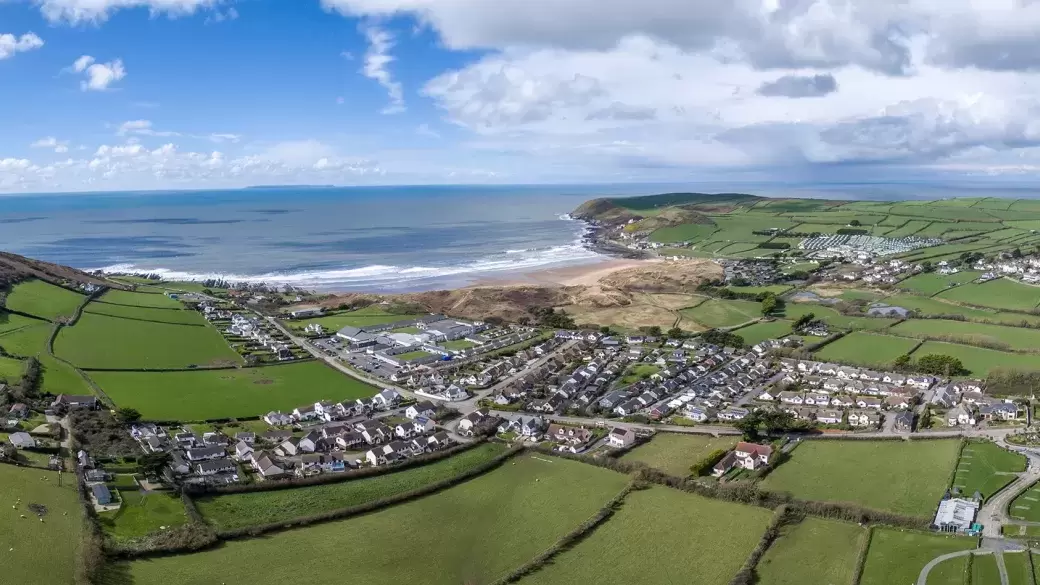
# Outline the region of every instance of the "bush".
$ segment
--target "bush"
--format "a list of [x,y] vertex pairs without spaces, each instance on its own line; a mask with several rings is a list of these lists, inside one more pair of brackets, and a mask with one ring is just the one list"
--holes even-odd
[[694,476],[700,476],[705,475],[707,471],[711,470],[728,452],[728,449],[720,449],[712,452],[703,459],[690,467],[691,474]]

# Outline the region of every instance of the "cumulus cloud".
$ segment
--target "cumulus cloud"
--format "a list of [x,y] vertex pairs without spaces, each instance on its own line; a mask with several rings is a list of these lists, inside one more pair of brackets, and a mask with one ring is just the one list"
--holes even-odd
[[793,75],[785,75],[773,81],[765,82],[758,88],[757,93],[763,96],[773,96],[795,98],[821,97],[837,91],[837,82],[831,74],[809,76]]
[[69,148],[69,141],[63,141],[51,136],[37,140],[30,145],[31,148],[42,149],[49,149],[59,154],[68,152]]
[[106,91],[115,83],[126,77],[127,73],[121,59],[99,64],[93,56],[85,55],[79,58],[72,64],[71,71],[78,74],[82,74],[86,77],[81,83],[81,91]]
[[44,41],[40,37],[33,33],[28,33],[18,36],[8,33],[0,34],[0,61],[12,57],[17,53],[30,51],[38,49],[44,45]]
[[387,91],[390,103],[382,109],[382,113],[391,114],[403,112],[405,107],[401,82],[396,82],[387,67],[396,59],[389,53],[396,43],[393,34],[386,30],[373,24],[362,25],[361,30],[365,37],[368,44],[363,60],[361,71],[362,75],[375,81]]
[[150,136],[167,137],[180,136],[180,133],[171,131],[159,131],[154,128],[153,123],[149,120],[134,120],[124,122],[117,128],[117,135],[121,136],[134,135]]
[[44,16],[52,22],[64,22],[75,24],[104,22],[115,12],[121,9],[147,9],[153,16],[164,14],[170,17],[190,15],[201,9],[211,8],[219,5],[224,0],[33,0],[40,8]]

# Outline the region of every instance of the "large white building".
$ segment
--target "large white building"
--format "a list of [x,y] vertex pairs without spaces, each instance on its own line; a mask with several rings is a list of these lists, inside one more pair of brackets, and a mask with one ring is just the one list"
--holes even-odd
[[936,529],[943,532],[966,532],[972,527],[980,507],[979,501],[957,498],[950,498],[942,501],[939,505],[933,524]]

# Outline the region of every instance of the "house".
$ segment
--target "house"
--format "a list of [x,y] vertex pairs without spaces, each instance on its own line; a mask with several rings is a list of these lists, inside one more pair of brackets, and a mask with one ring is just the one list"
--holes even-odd
[[757,397],[756,396],[757,400],[764,401],[771,401],[775,400],[776,396],[772,393],[767,390],[763,390]]
[[973,409],[972,411],[967,404],[960,404],[948,412],[946,416],[948,426],[972,425],[976,425],[976,420]]
[[855,402],[851,397],[845,396],[834,396],[831,400],[830,405],[833,407],[841,407],[841,408],[854,406]]
[[236,471],[236,465],[231,459],[224,458],[207,461],[203,461],[195,465],[196,474],[205,476],[214,475],[221,473],[230,473]]
[[610,432],[607,439],[608,445],[614,448],[626,448],[631,446],[637,438],[633,430],[617,427]]
[[427,443],[430,449],[444,448],[452,444],[453,442],[445,431],[440,431],[427,438]]
[[253,445],[255,442],[256,436],[254,432],[242,432],[236,433],[234,439],[239,442],[243,442],[249,445]]
[[306,453],[312,453],[318,450],[322,440],[321,435],[315,431],[311,431],[299,439],[297,445],[299,450]]
[[51,408],[63,408],[69,410],[84,409],[88,409],[92,410],[98,407],[97,397],[93,396],[60,394],[51,404]]
[[1018,416],[1018,407],[1014,403],[1006,402],[997,403],[984,405],[979,408],[979,414],[986,420],[990,420],[1007,421],[1016,419]]
[[895,429],[899,431],[909,432],[913,430],[914,414],[910,411],[904,411],[896,414],[894,423],[895,425]]
[[293,434],[289,431],[275,430],[271,430],[265,432],[260,435],[260,441],[271,444],[278,444],[290,438]]
[[860,408],[869,408],[880,409],[882,405],[882,402],[879,398],[871,396],[857,396],[855,400],[856,405]]
[[630,399],[620,404],[614,408],[613,412],[620,416],[629,416],[638,413],[641,408],[643,408],[643,404],[637,399]]
[[825,406],[830,404],[830,399],[829,395],[821,393],[811,393],[804,396],[804,404],[809,405]]
[[281,457],[293,456],[298,454],[300,451],[296,442],[292,439],[288,439],[275,448],[275,454]]
[[336,436],[335,441],[337,446],[343,449],[352,449],[367,442],[365,438],[361,433],[350,431]]
[[263,420],[268,424],[272,426],[285,426],[292,423],[292,417],[277,411],[273,411],[263,416]]
[[19,419],[24,419],[28,417],[29,413],[29,409],[27,405],[23,403],[16,403],[10,407],[8,415],[12,418]]
[[486,409],[479,409],[464,416],[458,423],[457,428],[460,434],[467,434],[472,435],[474,427],[485,420],[489,415],[489,411]]
[[547,437],[561,444],[576,446],[583,445],[593,438],[593,432],[583,427],[573,427],[556,424],[550,424],[546,433]]
[[249,460],[254,450],[251,445],[243,441],[239,441],[235,446],[235,453],[234,455],[237,460],[242,461]]
[[295,409],[292,414],[293,419],[299,421],[312,420],[318,418],[319,414],[314,404],[310,405],[302,406]]
[[841,411],[830,409],[822,409],[816,413],[816,420],[822,424],[841,424],[843,416]]
[[802,393],[787,391],[783,391],[778,394],[781,403],[788,404],[800,405],[804,403],[804,399]]
[[905,396],[895,395],[890,395],[884,399],[883,403],[886,408],[898,410],[905,410],[909,408],[910,402]]
[[871,428],[876,427],[880,424],[881,416],[877,412],[869,411],[855,411],[848,414],[848,421],[849,425],[855,427],[869,427]]
[[750,470],[754,470],[769,463],[772,452],[771,446],[745,442],[739,442],[734,449],[725,455],[713,468],[713,475],[719,477],[735,467]]
[[275,478],[284,475],[285,471],[282,467],[275,463],[274,459],[269,454],[262,452],[252,454],[252,466],[260,475],[266,479]]
[[374,406],[377,408],[386,409],[391,408],[400,402],[401,396],[398,392],[392,389],[385,389],[371,398]]
[[735,407],[731,406],[722,410],[723,411],[718,412],[717,417],[720,420],[725,421],[742,420],[751,412],[748,409],[740,407]]
[[102,483],[91,485],[91,492],[98,505],[110,505],[112,502],[112,496],[110,491],[106,485]]
[[959,402],[960,398],[960,393],[954,385],[938,386],[932,395],[931,403],[943,408],[951,408]]
[[186,451],[187,459],[192,462],[211,460],[223,457],[225,455],[225,451],[224,447],[218,446],[213,446],[209,447],[205,447],[188,449]]
[[405,411],[405,417],[412,420],[418,417],[423,417],[430,418],[434,416],[436,410],[434,404],[428,400],[424,400],[410,406]]
[[32,448],[36,447],[36,443],[32,436],[25,432],[16,432],[9,435],[9,440],[12,445],[17,448]]
[[930,376],[911,376],[906,379],[906,384],[920,389],[929,389],[936,379]]

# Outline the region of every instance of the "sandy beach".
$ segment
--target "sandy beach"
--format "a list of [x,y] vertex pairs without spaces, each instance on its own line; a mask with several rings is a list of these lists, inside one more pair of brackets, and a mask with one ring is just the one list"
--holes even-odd
[[539,270],[495,278],[482,279],[471,287],[523,285],[528,284],[570,286],[593,286],[602,278],[617,271],[633,267],[650,265],[662,261],[655,259],[609,259],[596,263]]

